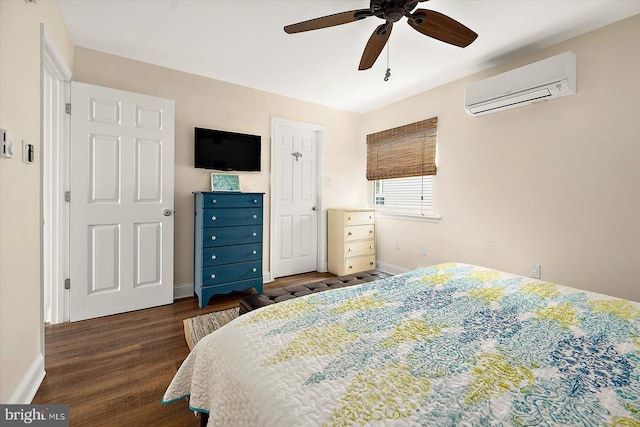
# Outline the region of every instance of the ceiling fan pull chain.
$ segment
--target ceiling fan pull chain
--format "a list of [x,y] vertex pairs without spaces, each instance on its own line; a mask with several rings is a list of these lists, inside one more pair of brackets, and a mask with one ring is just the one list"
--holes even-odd
[[385,82],[388,81],[391,75],[391,71],[389,67],[389,59],[390,43],[390,39],[387,43],[387,68],[385,74],[384,80]]

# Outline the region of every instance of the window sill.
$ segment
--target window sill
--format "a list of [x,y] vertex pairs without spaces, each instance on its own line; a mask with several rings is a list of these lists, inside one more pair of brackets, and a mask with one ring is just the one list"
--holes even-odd
[[386,211],[376,209],[376,217],[387,219],[395,219],[400,220],[421,222],[434,223],[438,223],[442,218],[441,216],[434,214],[425,214],[425,215],[405,213],[395,212],[384,212]]

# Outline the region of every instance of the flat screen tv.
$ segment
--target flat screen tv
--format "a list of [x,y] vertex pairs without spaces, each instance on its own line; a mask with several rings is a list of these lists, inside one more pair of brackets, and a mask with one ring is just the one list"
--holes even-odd
[[260,171],[261,147],[261,136],[237,133],[225,131],[200,128],[196,127],[194,133],[195,157],[195,167],[199,168],[212,169],[226,171]]

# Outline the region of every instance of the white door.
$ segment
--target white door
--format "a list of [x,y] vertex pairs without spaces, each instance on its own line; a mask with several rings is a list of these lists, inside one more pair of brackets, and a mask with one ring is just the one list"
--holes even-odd
[[75,321],[171,303],[173,299],[174,118],[174,101],[150,96],[80,83],[72,82],[71,89],[72,110],[71,114],[70,239],[70,320]]
[[317,195],[317,131],[280,122],[275,122],[273,149],[274,149],[274,170],[272,171],[275,187],[273,194],[274,211],[275,215],[273,239],[274,239],[274,278],[318,270],[318,218]]

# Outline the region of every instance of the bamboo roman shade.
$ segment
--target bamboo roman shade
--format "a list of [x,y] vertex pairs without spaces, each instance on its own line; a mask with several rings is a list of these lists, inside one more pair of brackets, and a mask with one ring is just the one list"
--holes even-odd
[[395,128],[367,135],[367,180],[373,180],[417,176],[436,175],[436,165],[435,161],[436,151],[437,117]]

